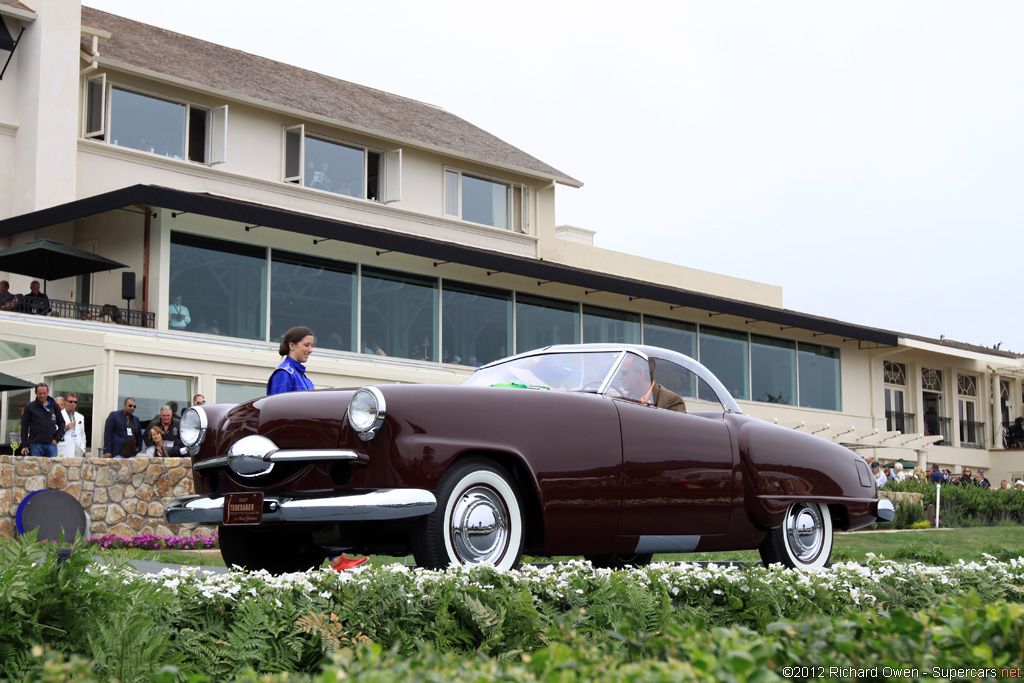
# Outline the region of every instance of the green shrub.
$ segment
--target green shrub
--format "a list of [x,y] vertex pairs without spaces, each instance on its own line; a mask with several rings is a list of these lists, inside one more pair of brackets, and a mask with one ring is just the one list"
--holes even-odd
[[932,523],[926,520],[915,521],[909,528],[916,530],[923,529],[928,529],[932,527]]
[[950,554],[940,548],[938,544],[926,542],[922,540],[915,540],[899,548],[891,554],[891,559],[900,560],[916,561],[935,566],[949,565],[952,561]]
[[[986,489],[972,485],[944,484],[941,488],[941,505],[940,518],[946,526],[990,526],[1006,524],[1024,525],[1024,491],[1010,489],[1006,490]],[[936,502],[936,484],[914,480],[908,480],[903,482],[886,484],[882,490],[914,492],[922,494],[923,507]]]

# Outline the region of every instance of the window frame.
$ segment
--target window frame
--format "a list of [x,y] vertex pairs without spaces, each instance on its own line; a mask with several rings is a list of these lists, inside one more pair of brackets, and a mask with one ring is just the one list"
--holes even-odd
[[[281,172],[281,182],[295,185],[331,195],[385,204],[401,201],[402,148],[386,150],[317,133],[307,133],[305,124],[282,125]],[[354,196],[305,186],[306,137],[325,143],[363,151],[362,196]],[[288,136],[291,133],[297,134],[299,155],[297,175],[288,175],[289,159]],[[369,154],[378,154],[380,164],[377,175],[377,198],[369,198]]]
[[[460,168],[444,165],[442,169],[442,215],[472,224],[505,231],[529,234],[532,226],[531,196],[531,187],[524,183],[517,183],[479,173],[464,171]],[[463,176],[503,186],[506,188],[506,206],[507,228],[470,220],[463,217]],[[456,187],[455,198],[457,213],[448,212],[447,191],[447,173],[456,175]]]
[[[183,126],[184,137],[183,154],[180,160],[210,167],[227,162],[228,128],[228,103],[211,108],[186,100],[109,81],[106,72],[84,78],[83,93],[83,107],[81,129],[83,138],[101,141],[115,147],[130,148],[110,142],[110,128],[114,121],[112,89],[116,88],[125,92],[186,107]],[[189,124],[194,110],[206,113],[204,149],[204,160],[189,158],[191,130]],[[95,91],[101,98],[97,111],[99,118],[99,129],[90,130],[89,120],[92,109],[94,92],[91,86],[99,82],[99,88]]]

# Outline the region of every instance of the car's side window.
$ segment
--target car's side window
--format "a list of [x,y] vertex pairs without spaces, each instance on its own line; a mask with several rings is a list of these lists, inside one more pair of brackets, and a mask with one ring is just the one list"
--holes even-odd
[[702,379],[690,370],[670,361],[655,357],[655,370],[654,381],[684,398],[689,406],[693,402],[692,410],[725,411],[714,390]]

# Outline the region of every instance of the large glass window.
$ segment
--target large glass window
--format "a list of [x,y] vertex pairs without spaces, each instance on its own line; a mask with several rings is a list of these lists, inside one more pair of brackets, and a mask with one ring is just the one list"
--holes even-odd
[[800,342],[798,346],[799,402],[802,407],[817,408],[836,411],[841,410],[840,361],[840,349]]
[[445,281],[442,287],[443,334],[442,361],[476,367],[507,356],[511,345],[512,315],[512,295],[510,291],[486,288],[474,285]]
[[469,175],[456,171],[446,170],[445,175],[445,213],[469,221],[504,229],[509,229],[509,216],[511,200],[511,189],[509,185]]
[[[306,167],[303,184],[310,187],[353,197],[364,198],[364,182],[366,174],[366,150],[306,136],[305,162]],[[374,179],[376,182],[376,169],[374,169]],[[380,156],[375,154],[375,160]]]
[[645,315],[643,325],[643,344],[659,347],[682,353],[692,358],[697,358],[697,328],[695,324],[685,322],[659,318]]
[[234,382],[219,380],[216,383],[216,403],[224,403],[239,404],[266,395],[266,384],[255,384]]
[[701,326],[699,340],[700,350],[700,362],[715,374],[735,399],[746,399],[748,395],[748,343],[746,334],[733,331]]
[[516,294],[516,354],[549,345],[579,343],[580,315],[579,304],[523,294]]
[[755,335],[751,335],[751,398],[756,401],[789,405],[796,405],[796,342]]
[[92,445],[92,433],[94,401],[94,377],[92,371],[54,377],[51,384],[51,395],[63,397],[71,391],[77,395],[76,411],[82,414],[84,421],[87,451]]
[[437,336],[438,287],[436,279],[384,270],[363,268],[361,281],[362,323],[361,349],[382,355],[421,360],[438,361]]
[[[266,339],[266,291],[267,261],[265,248],[175,232],[171,236],[170,277],[170,307],[185,306],[188,314],[188,323],[184,328],[173,326],[171,328],[218,335],[258,340]],[[180,295],[181,303],[176,302]]]
[[170,406],[174,415],[179,415],[183,407],[190,405],[193,381],[191,378],[142,374],[122,371],[119,375],[117,409],[121,409],[126,398],[135,398],[137,406],[135,413],[144,428],[148,422],[158,417],[160,409],[165,404]]
[[[14,390],[3,392],[6,397],[6,422],[2,436],[2,441],[9,444],[15,444],[20,443],[21,414],[25,405],[34,398],[33,390],[28,389]],[[3,454],[10,454],[8,451]]]
[[178,159],[185,159],[187,109],[186,105],[114,87],[111,93],[110,141],[114,144]]
[[33,357],[37,351],[35,345],[22,344],[14,342],[4,341],[0,340],[0,362],[10,360]]
[[107,86],[105,75],[101,74],[87,79],[83,132],[85,137],[109,142],[113,144],[163,156],[209,164],[226,162],[228,106],[224,106],[208,109],[135,92],[118,87],[110,87],[110,108],[109,131],[105,114]]
[[300,325],[313,328],[317,346],[335,350],[354,351],[355,316],[356,266],[351,264],[275,250],[272,255],[270,304],[270,341],[279,341],[287,330]]
[[284,149],[283,180],[312,188],[346,196],[385,202],[393,202],[401,199],[401,149],[383,152],[306,135],[304,123],[284,128]]
[[583,343],[622,343],[639,344],[641,337],[640,314],[589,306],[583,306],[582,311],[583,319]]

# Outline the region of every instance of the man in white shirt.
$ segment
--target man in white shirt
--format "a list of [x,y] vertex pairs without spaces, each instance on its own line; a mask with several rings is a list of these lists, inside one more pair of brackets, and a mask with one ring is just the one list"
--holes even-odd
[[182,297],[179,295],[174,297],[172,304],[169,307],[169,328],[176,330],[184,330],[190,325],[191,321],[190,314],[188,308],[182,304]]
[[78,396],[73,392],[68,392],[64,398],[62,412],[65,423],[65,438],[57,444],[58,457],[83,457],[86,449],[84,418],[77,410]]

